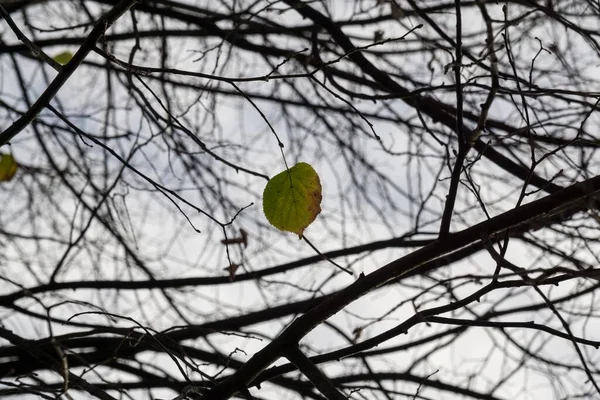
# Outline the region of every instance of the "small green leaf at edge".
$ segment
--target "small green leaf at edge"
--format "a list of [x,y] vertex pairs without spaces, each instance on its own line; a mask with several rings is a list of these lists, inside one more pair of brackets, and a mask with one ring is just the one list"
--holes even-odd
[[60,53],[53,57],[53,60],[62,65],[66,65],[72,58],[74,54],[69,51],[65,51]]
[[9,181],[13,178],[16,173],[18,166],[14,158],[11,154],[0,154],[0,182]]
[[278,229],[295,233],[301,238],[304,231],[315,219],[321,211],[320,205],[322,198],[322,189],[319,176],[310,164],[301,162],[270,179],[263,192],[263,211],[268,221]]

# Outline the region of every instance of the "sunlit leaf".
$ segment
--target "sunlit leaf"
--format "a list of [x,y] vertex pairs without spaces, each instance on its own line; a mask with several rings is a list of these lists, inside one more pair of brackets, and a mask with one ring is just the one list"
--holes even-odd
[[14,158],[11,154],[0,154],[0,182],[5,181],[9,181],[13,178],[16,173],[18,166]]
[[53,57],[54,61],[58,62],[59,64],[64,65],[68,63],[71,59],[73,57],[73,53],[72,53],[69,51],[65,51]]
[[263,210],[269,222],[278,229],[295,233],[301,238],[304,231],[314,220],[321,210],[320,205],[322,197],[322,189],[318,175],[311,165],[304,163],[299,163],[288,170],[282,172],[268,181],[263,194]]

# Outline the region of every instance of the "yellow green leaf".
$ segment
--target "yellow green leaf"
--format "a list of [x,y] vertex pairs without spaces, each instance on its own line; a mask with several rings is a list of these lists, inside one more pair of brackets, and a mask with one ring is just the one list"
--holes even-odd
[[65,51],[53,57],[53,60],[59,63],[59,64],[64,65],[68,63],[71,59],[73,57],[73,53],[72,53],[69,51]]
[[281,230],[296,233],[300,238],[306,228],[310,225],[321,211],[320,205],[322,197],[322,189],[318,175],[311,165],[301,162],[270,179],[265,188],[263,195],[263,210],[268,221],[275,227]]
[[5,181],[10,181],[14,176],[17,170],[17,164],[14,158],[11,154],[0,154],[0,182]]

